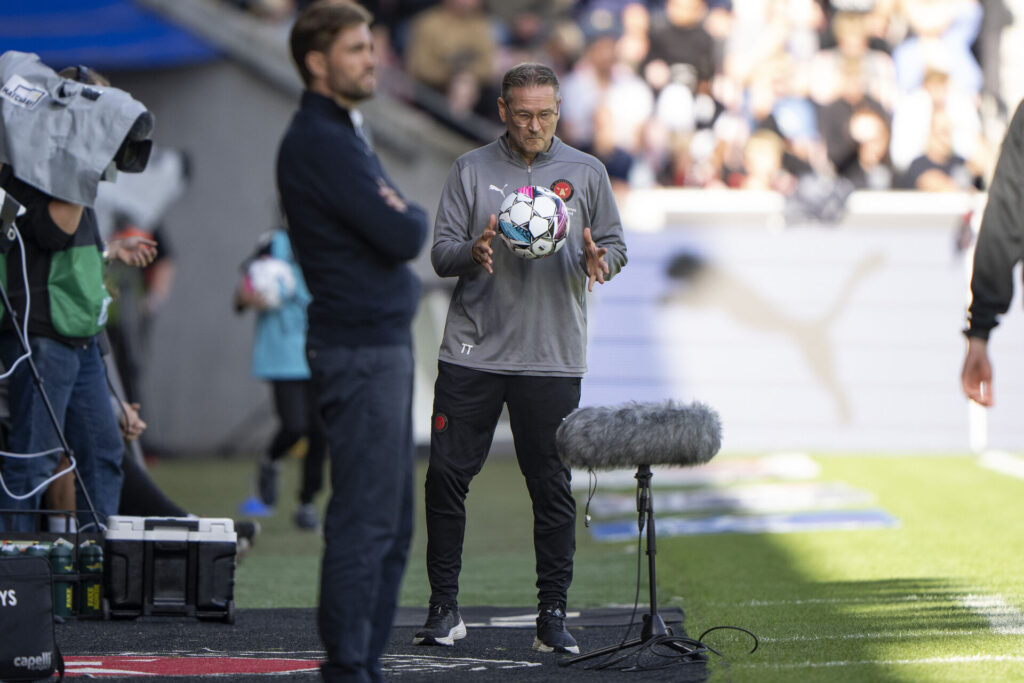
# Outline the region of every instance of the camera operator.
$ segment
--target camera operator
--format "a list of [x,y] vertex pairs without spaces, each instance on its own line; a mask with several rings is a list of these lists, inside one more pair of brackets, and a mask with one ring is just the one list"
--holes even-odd
[[[77,463],[78,476],[102,521],[117,512],[121,491],[124,448],[117,419],[111,405],[97,336],[105,326],[111,298],[104,285],[104,266],[115,259],[132,266],[145,267],[157,256],[154,241],[137,236],[102,244],[93,209],[53,197],[15,177],[16,168],[4,167],[0,173],[0,185],[27,209],[17,223],[23,245],[28,287],[23,280],[21,248],[10,248],[0,270],[6,272],[5,288],[18,321],[25,329],[34,364]],[[13,453],[30,454],[60,448],[60,442],[29,367],[22,362],[9,377],[11,431],[8,446]],[[60,456],[58,452],[37,458],[2,458],[3,477],[9,492],[20,496],[40,486],[56,469]],[[0,357],[7,369],[25,352],[8,315],[0,323]],[[100,75],[80,65],[60,72],[60,76],[93,86],[110,85]],[[41,491],[19,501],[0,490],[0,509],[36,510],[40,507]],[[0,517],[0,527],[27,532],[35,529],[35,516],[18,514]],[[80,516],[84,524],[93,521],[90,515]]]

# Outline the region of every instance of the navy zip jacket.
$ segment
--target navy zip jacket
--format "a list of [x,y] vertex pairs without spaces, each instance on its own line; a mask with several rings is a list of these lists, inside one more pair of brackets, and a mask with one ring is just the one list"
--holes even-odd
[[416,258],[427,236],[427,217],[423,209],[410,203],[404,213],[390,207],[378,191],[382,182],[397,190],[389,181],[377,156],[357,133],[348,111],[327,97],[306,90],[281,143],[277,163],[277,185],[295,253],[313,299],[308,308],[309,329],[307,340],[308,348],[378,346],[411,344],[411,322],[419,302],[420,282],[407,263]]

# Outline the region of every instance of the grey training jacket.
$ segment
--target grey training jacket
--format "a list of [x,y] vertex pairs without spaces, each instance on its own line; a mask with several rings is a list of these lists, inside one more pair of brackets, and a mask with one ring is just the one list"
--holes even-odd
[[[459,277],[450,303],[439,354],[441,361],[495,373],[581,377],[586,370],[587,314],[587,277],[582,230],[589,226],[596,245],[607,248],[608,279],[618,273],[628,260],[622,226],[605,167],[600,161],[553,138],[552,146],[529,165],[502,138],[461,156],[452,167],[440,198],[430,261],[440,277]],[[570,231],[566,242],[557,253],[541,259],[527,260],[514,256],[498,236],[493,239],[493,276],[471,258],[472,246],[508,193],[527,185],[549,187],[563,197],[569,211]]]

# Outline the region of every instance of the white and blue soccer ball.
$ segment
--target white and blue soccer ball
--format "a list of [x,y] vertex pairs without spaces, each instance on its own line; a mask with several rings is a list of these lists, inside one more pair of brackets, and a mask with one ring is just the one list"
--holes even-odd
[[283,300],[292,296],[296,289],[297,283],[292,266],[287,262],[281,259],[269,256],[264,256],[255,259],[250,263],[246,275],[245,285],[253,291],[259,294],[269,308],[276,308],[280,306]]
[[531,259],[546,257],[558,251],[564,244],[569,232],[570,223],[567,208],[559,196],[547,188],[536,186],[524,186],[506,196],[501,204],[498,215],[498,233],[512,253],[522,258]]

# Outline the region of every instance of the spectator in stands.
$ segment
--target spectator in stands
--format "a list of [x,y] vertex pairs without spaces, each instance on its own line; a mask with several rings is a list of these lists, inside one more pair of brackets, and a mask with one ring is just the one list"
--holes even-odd
[[863,61],[856,59],[849,59],[839,62],[838,80],[839,86],[837,95],[834,99],[819,106],[818,119],[819,130],[827,150],[828,159],[834,169],[839,171],[853,163],[857,156],[859,144],[852,134],[851,119],[855,111],[865,109],[871,110],[884,119],[888,120],[888,114],[880,102],[867,93],[864,86]]
[[427,235],[427,212],[401,197],[352,115],[356,105],[375,94],[377,79],[369,12],[352,3],[313,3],[298,17],[289,36],[292,56],[306,89],[279,146],[276,182],[295,254],[312,297],[308,310],[307,358],[327,432],[332,490],[324,524],[325,544],[321,572],[319,625],[327,660],[320,669],[326,681],[381,681],[380,657],[388,641],[412,533],[414,447],[412,429],[413,364],[411,322],[419,301],[420,283],[408,263],[417,257]]
[[895,173],[889,155],[890,130],[885,117],[872,107],[864,106],[854,109],[849,122],[849,135],[856,145],[856,154],[837,170],[841,176],[850,180],[855,189],[876,190],[888,190],[893,188],[895,183]]
[[873,0],[858,7],[858,0],[854,0],[850,5],[864,12],[864,21],[870,47],[884,52],[891,55],[894,47],[902,38],[900,31],[905,29],[903,15],[902,0]]
[[[311,298],[294,257],[287,231],[280,227],[262,236],[253,255],[243,263],[243,278],[235,294],[235,311],[254,309],[257,313],[252,359],[252,375],[270,383],[279,426],[259,464],[257,479],[257,499],[243,503],[242,512],[250,515],[268,514],[277,503],[280,460],[302,439],[306,438],[306,452],[303,462],[299,505],[292,520],[302,530],[316,530],[319,526],[319,516],[312,501],[322,487],[323,469],[327,448],[325,435],[305,354],[307,321],[306,308]],[[274,274],[269,278],[272,296],[268,298],[262,283],[256,283],[261,271]]]
[[979,94],[982,84],[982,72],[972,50],[980,28],[983,11],[979,0],[904,0],[905,17],[911,29],[907,37],[894,48],[892,55],[900,91],[904,93],[911,92],[922,84],[928,67],[937,63],[946,63],[952,87],[974,98]]
[[902,172],[906,171],[912,161],[925,153],[930,132],[928,126],[921,123],[931,121],[935,111],[943,111],[951,122],[953,151],[963,159],[972,160],[979,166],[986,166],[986,160],[990,155],[987,142],[983,139],[981,117],[972,97],[954,87],[946,70],[938,63],[926,70],[922,85],[901,97],[893,115],[891,153],[895,167]]
[[483,103],[489,113],[489,105],[497,95],[496,84],[496,32],[494,21],[482,10],[482,0],[443,0],[440,4],[423,11],[412,20],[405,56],[406,71],[416,80],[442,94],[448,99],[452,114],[457,117],[472,112],[485,111],[477,108]]
[[630,1],[621,9],[620,20],[622,31],[616,47],[620,60],[631,68],[635,73],[639,73],[640,68],[649,51],[650,14],[646,5],[640,2]]
[[665,124],[656,117],[651,117],[643,126],[639,149],[632,155],[633,161],[629,177],[630,187],[643,188],[655,187],[663,182],[672,165],[671,151],[672,147],[673,133]]
[[729,183],[731,187],[747,190],[770,190],[786,194],[792,193],[796,187],[796,176],[785,169],[783,165],[784,142],[779,135],[769,129],[760,129],[751,134],[744,147],[742,173],[734,174]]
[[615,133],[614,145],[630,152],[635,151],[639,144],[640,129],[652,113],[653,99],[650,88],[628,65],[619,61],[616,52],[617,40],[620,34],[619,26],[609,14],[590,15],[584,24],[584,33],[588,42],[586,50],[569,74],[565,76],[563,86],[564,98],[559,121],[560,133],[569,144],[589,148],[593,143],[595,114],[601,107],[605,107]]
[[604,164],[614,191],[619,202],[624,199],[624,195],[629,187],[630,175],[634,160],[631,154],[622,147],[617,144],[617,131],[610,108],[606,104],[598,107],[594,113],[593,135],[592,142],[589,146],[580,146],[581,150],[589,153],[596,157]]
[[783,165],[787,172],[794,176],[801,176],[811,172],[824,156],[817,129],[816,113],[810,101],[800,93],[789,90],[793,81],[793,59],[781,51],[753,71],[747,90],[746,112],[752,130],[766,129],[776,134],[783,144]]
[[[824,78],[828,79],[830,74],[843,73],[840,83],[858,73],[861,80],[860,88],[867,97],[876,102],[887,112],[891,112],[897,97],[896,74],[892,59],[885,51],[870,48],[867,17],[863,12],[839,11],[832,17],[831,28],[837,43],[836,47],[819,51],[812,59],[813,79],[817,82]],[[843,93],[836,93],[835,97],[843,97]],[[853,86],[843,84],[844,90]]]
[[695,84],[712,79],[716,70],[715,60],[716,48],[715,41],[703,25],[708,9],[705,0],[666,0],[664,13],[652,17],[649,36],[649,50],[643,68],[643,76],[656,93],[675,79]]
[[585,48],[585,38],[577,22],[571,18],[558,19],[548,28],[541,46],[531,52],[533,60],[551,64],[558,74],[567,74],[581,57]]
[[967,191],[973,188],[976,180],[964,159],[955,153],[952,142],[952,126],[950,117],[945,110],[937,109],[932,114],[925,152],[911,162],[901,182],[901,187],[934,192],[948,192]]
[[543,43],[550,28],[562,20],[570,17],[574,0],[484,0],[484,10],[499,23],[502,45],[517,55],[530,54]]
[[964,331],[968,344],[961,374],[962,389],[968,398],[987,408],[994,405],[993,372],[987,349],[990,333],[999,323],[999,318],[1008,311],[1014,294],[1014,269],[1024,256],[1024,218],[1021,214],[1021,174],[1024,167],[1024,101],[1017,108],[1006,133],[988,192],[988,199],[981,222],[974,253],[973,272],[970,285],[971,297],[967,313],[967,326]]

